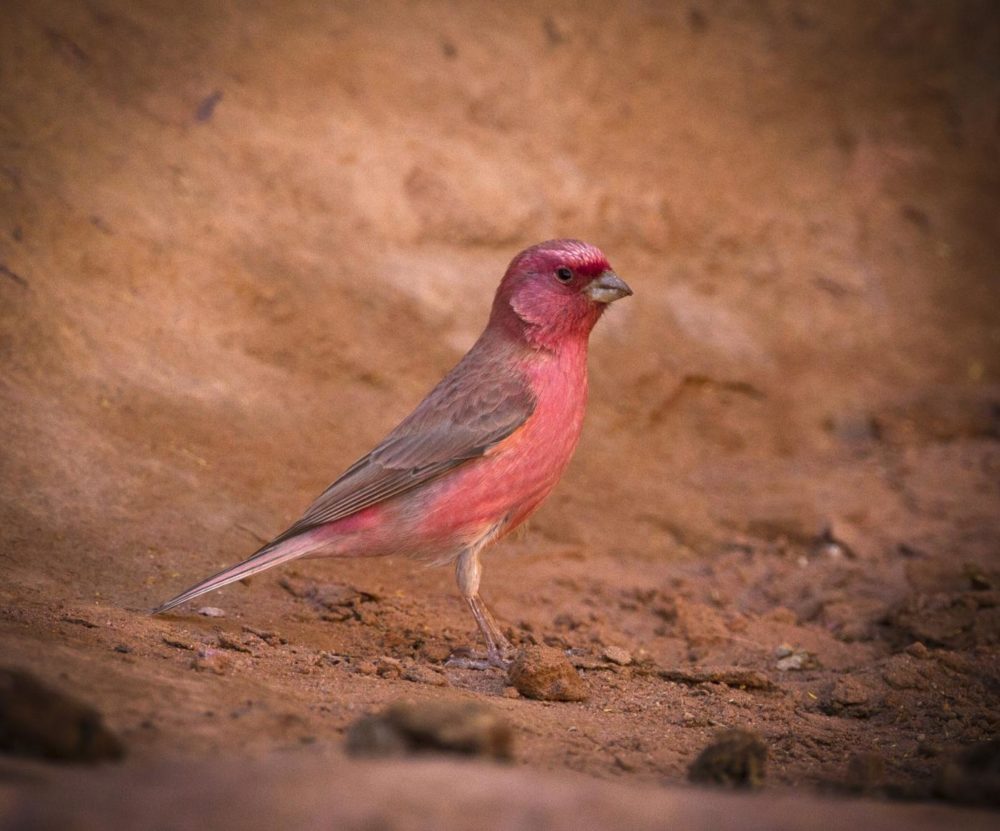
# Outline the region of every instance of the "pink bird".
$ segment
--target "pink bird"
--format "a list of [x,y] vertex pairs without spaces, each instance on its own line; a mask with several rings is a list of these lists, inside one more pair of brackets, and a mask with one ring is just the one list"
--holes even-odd
[[497,290],[487,326],[473,347],[430,393],[375,449],[355,463],[321,494],[296,523],[244,561],[198,583],[153,611],[160,614],[207,592],[300,557],[414,556],[444,563],[456,561],[457,583],[487,644],[486,661],[466,661],[466,666],[507,666],[514,650],[480,596],[481,550],[525,521],[554,488],[575,450],[581,431],[587,396],[587,352],[589,332],[610,303],[633,293],[626,283],[615,274],[601,250],[580,241],[566,239],[544,242],[519,253],[511,262]]

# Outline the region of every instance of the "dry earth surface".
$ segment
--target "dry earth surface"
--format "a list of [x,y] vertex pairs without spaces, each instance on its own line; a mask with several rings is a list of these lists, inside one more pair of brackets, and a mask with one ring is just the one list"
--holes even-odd
[[[380,827],[987,828],[997,817],[1000,666],[1000,17],[993,2],[385,3],[31,2],[6,3],[0,50],[0,663],[93,706],[125,747],[124,760],[88,768],[6,756],[0,769],[0,825],[7,827]],[[449,669],[444,658],[477,638],[449,571],[403,561],[309,561],[252,578],[160,619],[147,610],[283,529],[328,482],[390,429],[475,340],[504,266],[520,247],[558,235],[596,242],[636,292],[602,320],[592,339],[590,413],[578,454],[557,491],[524,532],[488,553],[483,592],[515,641],[567,649],[590,691],[586,703],[535,702],[519,696],[501,672]],[[512,762],[353,759],[342,750],[349,725],[399,699],[486,703],[512,726]],[[687,768],[721,728],[751,729],[768,748],[762,796],[688,787]]]

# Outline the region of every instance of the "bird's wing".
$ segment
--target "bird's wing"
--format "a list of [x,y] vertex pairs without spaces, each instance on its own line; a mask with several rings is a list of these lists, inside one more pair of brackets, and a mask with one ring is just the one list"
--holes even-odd
[[535,398],[525,378],[519,374],[478,372],[482,367],[458,365],[425,399],[421,404],[372,451],[353,465],[320,495],[297,522],[274,541],[281,541],[326,523],[332,522],[415,488],[470,460],[481,456],[524,424],[534,410]]

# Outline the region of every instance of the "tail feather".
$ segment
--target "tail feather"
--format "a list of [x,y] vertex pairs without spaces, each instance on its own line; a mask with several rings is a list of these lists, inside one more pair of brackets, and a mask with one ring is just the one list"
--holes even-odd
[[317,547],[312,534],[307,533],[284,540],[269,543],[245,560],[203,580],[162,604],[150,613],[154,615],[163,613],[204,594],[296,558],[300,557]]

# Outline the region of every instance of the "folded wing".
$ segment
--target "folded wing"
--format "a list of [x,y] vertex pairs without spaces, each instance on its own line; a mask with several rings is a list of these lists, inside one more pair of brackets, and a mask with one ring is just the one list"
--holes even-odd
[[413,413],[398,426],[372,451],[353,465],[318,497],[301,518],[277,539],[286,539],[323,524],[335,521],[419,486],[468,461],[479,457],[520,428],[534,411],[535,400],[525,380],[521,376],[507,375],[499,378],[477,379],[458,373],[456,368],[424,400]]

